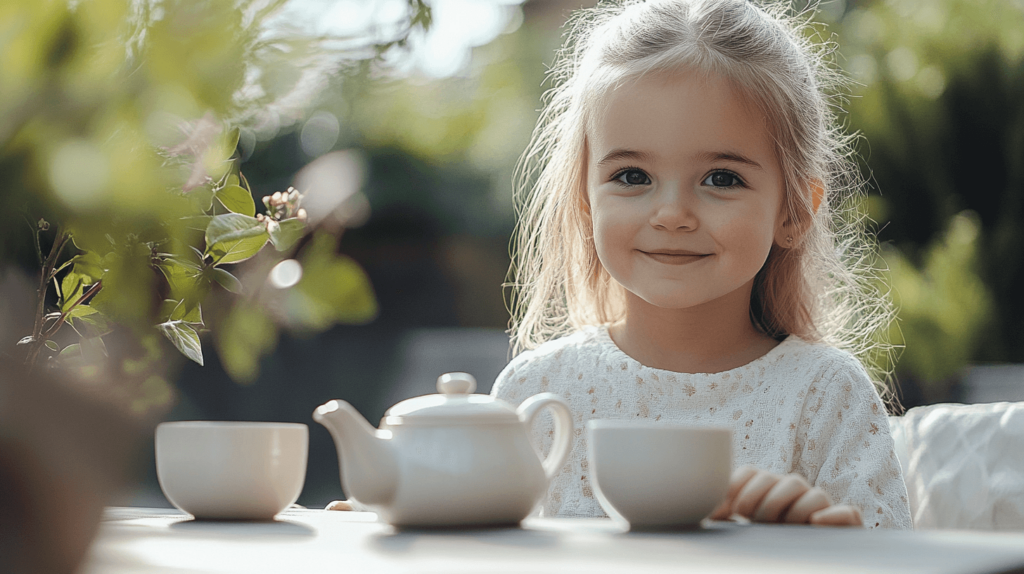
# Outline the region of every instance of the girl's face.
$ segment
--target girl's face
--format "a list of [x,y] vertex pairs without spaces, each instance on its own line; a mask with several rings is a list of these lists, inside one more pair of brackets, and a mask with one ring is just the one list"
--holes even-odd
[[598,257],[611,276],[633,295],[656,307],[674,309],[689,308],[724,297],[749,304],[749,293],[755,276],[765,262],[773,242],[787,247],[782,213],[783,181],[765,118],[721,77],[690,72],[652,75],[620,85],[606,95],[588,137],[588,196]]

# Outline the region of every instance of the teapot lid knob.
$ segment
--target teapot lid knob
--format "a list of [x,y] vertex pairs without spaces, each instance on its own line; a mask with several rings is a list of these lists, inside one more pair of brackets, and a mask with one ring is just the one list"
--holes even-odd
[[472,394],[476,389],[476,380],[471,374],[462,372],[455,372],[441,375],[437,380],[437,389],[439,393],[448,395],[451,394]]

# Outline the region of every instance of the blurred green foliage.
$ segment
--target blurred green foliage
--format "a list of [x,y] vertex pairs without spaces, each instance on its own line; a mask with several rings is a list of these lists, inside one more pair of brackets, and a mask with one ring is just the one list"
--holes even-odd
[[964,212],[953,217],[946,232],[929,246],[919,266],[909,261],[897,248],[890,244],[883,251],[883,257],[889,268],[894,300],[899,309],[899,321],[890,328],[890,341],[906,346],[898,365],[901,373],[927,383],[926,392],[939,401],[952,393],[956,378],[977,353],[977,345],[985,328],[990,326],[994,310],[991,292],[977,274],[980,224],[974,212]]
[[[253,381],[261,355],[273,349],[280,326],[315,332],[337,323],[362,323],[374,317],[376,306],[366,275],[346,257],[335,254],[340,227],[324,228],[309,241],[299,193],[265,199],[260,212],[239,165],[238,128],[258,127],[272,107],[278,124],[289,122],[283,102],[314,98],[301,92],[314,75],[340,74],[404,41],[411,29],[429,24],[429,8],[419,0],[409,0],[406,25],[394,38],[346,38],[340,49],[336,38],[310,37],[273,22],[286,0],[223,2],[216,0],[46,0],[0,4],[0,182],[0,201],[11,224],[0,230],[2,261],[39,274],[37,293],[9,293],[5,296],[37,297],[35,325],[18,347],[26,362],[69,368],[85,379],[113,382],[138,411],[167,401],[166,367],[172,361],[158,342],[161,333],[187,358],[203,364],[202,331],[213,329],[224,366],[237,381]],[[267,287],[267,276],[279,261],[294,257],[306,271],[291,289]]]
[[840,62],[858,83],[848,104],[850,127],[865,136],[860,151],[874,188],[868,209],[880,228],[879,238],[891,244],[883,256],[890,267],[905,348],[897,365],[897,376],[921,385],[923,402],[951,400],[951,384],[969,362],[994,361],[1024,362],[1024,225],[1024,55],[1024,2],[1002,0],[877,0],[852,4],[835,27],[842,55]]
[[[343,115],[352,132],[352,142],[368,151],[373,167],[367,193],[374,212],[398,205],[415,206],[425,212],[448,234],[467,234],[481,236],[508,236],[513,224],[511,196],[512,170],[527,143],[535,123],[545,74],[544,61],[549,59],[558,39],[525,25],[514,33],[501,35],[489,44],[476,48],[469,68],[454,76],[441,79],[426,79],[421,77],[389,78],[359,85],[347,95]],[[417,181],[392,181],[406,174]]]

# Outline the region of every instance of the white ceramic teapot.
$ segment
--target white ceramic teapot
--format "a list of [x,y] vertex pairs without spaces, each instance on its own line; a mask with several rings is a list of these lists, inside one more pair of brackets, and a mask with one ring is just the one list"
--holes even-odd
[[[377,512],[381,519],[397,526],[453,526],[515,524],[527,516],[546,493],[549,482],[565,462],[572,443],[573,430],[572,417],[566,404],[553,393],[538,394],[526,400],[516,410],[505,402],[487,395],[473,394],[477,381],[468,373],[448,373],[437,380],[438,394],[421,396],[402,401],[386,412],[379,430],[374,428],[346,401],[332,400],[314,410],[313,419],[328,428],[338,448],[342,485],[349,497]],[[550,406],[556,423],[551,453],[543,461],[529,439],[529,430],[538,412]]]

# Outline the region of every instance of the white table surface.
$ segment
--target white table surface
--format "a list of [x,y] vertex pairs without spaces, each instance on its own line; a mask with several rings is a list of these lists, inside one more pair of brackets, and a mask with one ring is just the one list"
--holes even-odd
[[1024,533],[992,533],[948,531],[910,532],[715,523],[701,530],[667,533],[629,533],[608,519],[527,519],[521,528],[473,530],[401,531],[377,522],[375,514],[313,510],[288,510],[272,522],[206,522],[166,509],[110,508],[82,570],[83,574],[164,573],[304,573],[509,572],[548,573],[662,572],[823,573],[989,573],[1024,572]]

